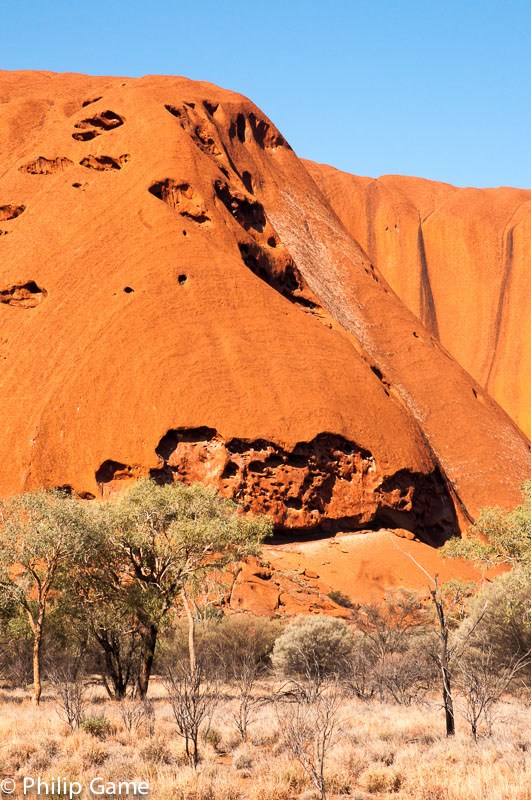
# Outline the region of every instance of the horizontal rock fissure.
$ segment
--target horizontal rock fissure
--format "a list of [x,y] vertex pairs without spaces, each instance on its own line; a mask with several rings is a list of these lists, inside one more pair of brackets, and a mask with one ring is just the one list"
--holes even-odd
[[18,171],[23,173],[43,175],[53,174],[60,171],[64,171],[68,167],[73,166],[73,162],[69,158],[63,157],[59,157],[52,159],[48,159],[44,157],[40,156],[20,166]]
[[129,160],[129,154],[124,154],[116,157],[106,156],[94,156],[92,155],[84,158],[79,162],[81,166],[99,171],[120,170],[125,163]]
[[107,110],[100,113],[82,120],[75,124],[75,128],[80,131],[72,134],[73,138],[79,141],[88,141],[103,133],[114,129],[124,124],[125,120],[122,116],[110,110]]

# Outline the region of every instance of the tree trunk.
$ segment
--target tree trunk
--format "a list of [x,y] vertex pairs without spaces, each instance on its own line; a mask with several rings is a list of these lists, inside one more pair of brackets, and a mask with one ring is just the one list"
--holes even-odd
[[189,657],[190,661],[190,670],[191,676],[195,674],[197,663],[196,659],[195,636],[195,619],[191,610],[188,596],[184,587],[183,587],[181,591],[183,602],[187,616],[189,629],[188,634]]
[[33,634],[34,639],[33,644],[33,682],[34,688],[33,703],[38,706],[40,702],[42,689],[41,684],[41,663],[42,635],[45,613],[45,605],[40,603],[38,616],[35,620],[28,605],[25,608]]
[[443,691],[443,702],[445,710],[446,730],[446,737],[455,735],[455,719],[451,689],[450,672],[450,659],[448,649],[448,639],[449,633],[447,621],[444,608],[444,601],[438,583],[438,575],[436,574],[434,579],[435,589],[431,589],[430,593],[436,609],[439,622],[440,632],[439,634],[441,645],[439,656],[439,661],[442,675]]
[[41,672],[40,668],[41,662],[41,654],[42,632],[41,628],[37,628],[34,635],[33,654],[33,674],[34,692],[33,701],[35,705],[39,705],[41,696]]
[[104,657],[105,665],[104,669],[112,684],[112,691],[105,682],[108,692],[113,700],[122,701],[126,697],[127,689],[127,679],[124,679],[121,666],[115,654],[104,648]]
[[[119,701],[125,698],[127,690],[129,675],[129,665],[122,666],[121,652],[119,643],[111,636],[109,636],[107,631],[100,632],[93,628],[93,633],[94,637],[101,647],[103,651],[104,666],[101,667],[102,671],[102,679],[105,687],[111,699]],[[108,683],[107,676],[112,684],[112,690]]]
[[443,680],[443,699],[445,711],[446,725],[446,733],[447,737],[455,735],[455,720],[451,690],[450,677],[447,669],[443,668],[442,672]]
[[142,639],[142,654],[141,667],[137,683],[138,691],[138,695],[142,701],[146,698],[149,686],[149,682],[154,659],[158,632],[158,628],[153,622],[142,627],[141,633]]

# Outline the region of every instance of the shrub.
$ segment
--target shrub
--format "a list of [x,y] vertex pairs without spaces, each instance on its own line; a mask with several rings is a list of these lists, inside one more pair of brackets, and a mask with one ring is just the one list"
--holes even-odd
[[220,748],[222,739],[222,735],[220,731],[216,728],[212,727],[208,727],[204,733],[203,738],[204,742],[208,744],[217,752]]
[[139,752],[142,760],[152,765],[169,764],[173,761],[167,744],[162,738],[149,739],[140,749]]
[[[245,614],[226,616],[217,619],[207,619],[197,623],[195,631],[195,644],[197,660],[205,670],[213,673],[226,680],[230,680],[240,673],[243,666],[251,663],[259,667],[259,672],[263,672],[269,664],[269,658],[275,642],[282,630],[278,622]],[[188,625],[183,621],[179,621],[165,643],[164,653],[160,660],[160,666],[164,672],[176,663],[186,663],[189,657],[188,646]]]
[[[531,585],[528,574],[523,569],[515,569],[510,573],[500,576],[482,590],[473,601],[469,615],[462,624],[458,632],[460,639],[465,640],[469,636],[469,650],[476,650],[479,659],[488,647],[493,668],[499,672],[512,662],[531,653]],[[531,682],[531,659],[521,671],[518,677],[528,686]],[[520,682],[516,680],[511,688],[516,691]]]
[[353,652],[354,641],[348,626],[341,620],[324,616],[300,616],[291,621],[275,643],[272,655],[272,662],[275,670],[281,675],[292,676],[318,675],[322,677],[338,674],[344,670]]
[[79,726],[81,730],[99,739],[105,739],[111,733],[111,723],[103,716],[101,717],[86,717]]
[[353,604],[349,596],[345,594],[338,590],[331,590],[327,596],[340,606],[347,608],[352,608]]
[[248,745],[242,743],[235,752],[233,756],[232,762],[234,769],[250,769],[253,765],[256,759],[256,755],[254,749]]

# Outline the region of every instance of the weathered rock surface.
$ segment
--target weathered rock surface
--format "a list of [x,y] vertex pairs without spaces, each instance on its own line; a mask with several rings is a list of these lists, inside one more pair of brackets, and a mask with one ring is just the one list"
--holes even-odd
[[373,264],[379,268],[394,290],[430,331],[492,397],[496,399],[527,435],[531,435],[531,226],[531,191],[504,187],[496,189],[457,188],[450,185],[421,179],[391,175],[373,179],[348,175],[325,165],[303,162],[349,232],[364,248]]
[[531,446],[520,430],[405,306],[349,234],[281,134],[249,100],[206,83],[159,76],[136,79],[2,72],[0,85],[0,211],[4,235],[0,239],[0,406],[4,415],[0,439],[0,493],[40,486],[69,486],[85,497],[110,494],[140,475],[210,482],[251,510],[271,512],[279,529],[301,533],[386,527],[405,529],[428,543],[439,543],[486,504],[510,505],[518,500],[518,483],[531,475]]

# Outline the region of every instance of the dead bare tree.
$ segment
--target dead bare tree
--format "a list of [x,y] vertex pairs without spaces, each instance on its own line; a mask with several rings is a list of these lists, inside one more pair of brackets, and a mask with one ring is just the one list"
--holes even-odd
[[48,679],[52,689],[52,693],[58,716],[67,724],[71,732],[80,727],[88,703],[84,678],[80,671],[73,672],[66,667],[53,667],[48,670]]
[[463,700],[463,706],[460,712],[463,717],[469,724],[474,741],[478,742],[478,726],[482,719],[485,723],[488,735],[491,735],[494,718],[494,708],[520,671],[526,668],[530,664],[529,652],[518,658],[514,657],[502,668],[494,657],[492,647],[485,645],[469,654],[462,655],[457,662],[457,666],[455,670],[455,685]]
[[235,710],[230,713],[238,732],[244,742],[248,742],[248,728],[260,708],[270,701],[269,697],[259,694],[257,690],[257,684],[264,671],[263,666],[256,661],[251,653],[232,671],[231,682],[237,693],[237,705]]
[[412,560],[427,577],[429,581],[429,592],[436,611],[438,626],[438,637],[439,645],[431,654],[441,674],[443,703],[445,712],[446,732],[447,737],[455,735],[455,716],[452,689],[452,669],[454,662],[458,660],[464,651],[470,639],[483,618],[487,607],[487,602],[465,637],[461,639],[457,639],[451,644],[450,635],[452,628],[452,619],[455,615],[456,610],[462,607],[464,598],[464,592],[462,586],[455,586],[449,594],[445,596],[439,583],[437,573],[432,577],[418,562],[412,555],[403,551],[395,543],[397,549]]
[[117,704],[118,710],[124,726],[128,733],[134,733],[143,727],[148,731],[149,735],[153,734],[154,716],[153,704],[147,697],[144,701],[131,698],[132,699],[124,699]]
[[406,706],[415,703],[420,703],[433,686],[433,668],[423,649],[423,642],[419,642],[408,651],[392,654],[376,666],[375,672],[378,683],[395,703]]
[[[388,591],[382,603],[372,603],[356,604],[353,608],[353,617],[357,632],[357,651],[352,668],[360,671],[360,677],[365,679],[361,685],[366,695],[368,687],[373,694],[377,690],[381,701],[387,693],[395,702],[408,704],[427,692],[429,668],[419,643],[430,620],[430,615],[425,606],[414,592],[402,588]],[[369,682],[367,685],[367,669],[370,664]],[[357,676],[352,677],[359,684]]]
[[186,755],[190,765],[195,770],[199,761],[199,733],[202,725],[206,722],[208,730],[212,716],[219,699],[219,688],[217,683],[205,679],[201,666],[196,664],[183,664],[176,671],[169,669],[166,675],[165,684],[179,734],[184,739]]
[[282,697],[277,697],[276,710],[280,733],[287,751],[302,767],[320,794],[322,800],[326,800],[327,794],[325,767],[328,753],[340,730],[339,712],[344,699],[337,682],[329,682],[325,685],[321,683],[319,693],[310,699],[306,692],[298,692],[296,685],[290,698],[288,692]]

